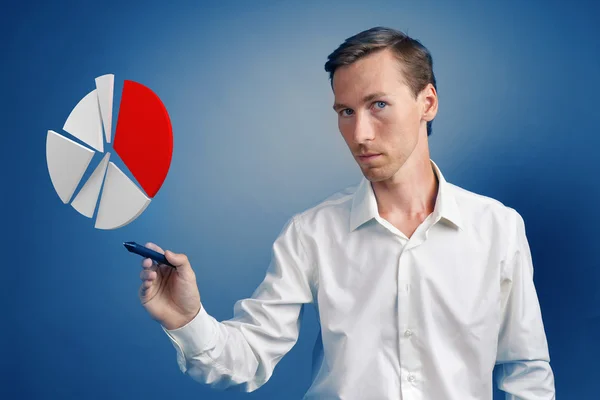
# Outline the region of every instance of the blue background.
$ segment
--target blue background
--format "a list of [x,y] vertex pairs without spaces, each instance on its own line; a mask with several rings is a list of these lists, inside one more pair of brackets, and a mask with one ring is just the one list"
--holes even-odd
[[[395,27],[422,41],[433,54],[440,104],[430,140],[431,153],[449,182],[497,199],[518,210],[525,219],[559,399],[597,399],[598,360],[600,356],[600,274],[597,244],[600,192],[597,164],[600,84],[599,7],[591,2],[447,2],[351,1],[335,2],[302,1],[185,3],[167,6],[162,2],[127,3],[84,1],[65,4],[25,3],[4,4],[1,17],[2,169],[3,319],[2,398],[37,399],[300,398],[309,386],[310,356],[318,327],[314,311],[307,307],[299,342],[277,367],[271,380],[254,394],[219,392],[196,383],[178,370],[174,350],[159,325],[147,316],[137,297],[141,259],[123,250],[122,241],[152,242],[188,255],[197,274],[203,303],[218,320],[231,318],[234,301],[250,295],[265,275],[273,242],[289,216],[313,205],[335,191],[358,182],[361,174],[338,132],[331,90],[323,67],[327,56],[348,36],[377,25]],[[46,130],[59,131],[74,105],[94,87],[94,77],[114,72],[116,81],[114,122],[124,78],[145,84],[159,95],[169,111],[174,131],[174,153],[170,171],[162,188],[142,216],[124,228],[113,231],[94,230],[93,222],[60,201],[51,184],[45,159]]]

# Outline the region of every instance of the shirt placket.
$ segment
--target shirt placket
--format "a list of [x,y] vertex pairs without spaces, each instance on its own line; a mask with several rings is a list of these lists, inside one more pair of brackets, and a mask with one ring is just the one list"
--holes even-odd
[[421,387],[423,383],[422,366],[418,352],[416,342],[420,333],[416,321],[416,317],[413,305],[415,300],[413,294],[414,289],[413,284],[414,252],[423,239],[417,234],[406,242],[398,258],[398,342],[401,377],[400,398],[404,400],[422,400],[422,392]]

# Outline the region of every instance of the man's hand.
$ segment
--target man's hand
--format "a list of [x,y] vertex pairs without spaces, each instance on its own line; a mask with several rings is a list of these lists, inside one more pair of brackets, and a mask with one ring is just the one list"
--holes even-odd
[[167,329],[171,330],[184,326],[196,316],[201,307],[200,297],[195,274],[185,254],[178,254],[167,250],[166,252],[153,243],[147,243],[145,247],[164,254],[168,261],[178,268],[173,268],[167,265],[153,263],[152,259],[146,258],[142,261],[142,269],[140,276],[142,283],[139,290],[140,301],[151,317]]

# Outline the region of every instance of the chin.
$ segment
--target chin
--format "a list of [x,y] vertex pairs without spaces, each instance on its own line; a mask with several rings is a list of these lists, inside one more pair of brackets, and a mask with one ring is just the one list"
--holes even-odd
[[379,182],[387,180],[391,178],[393,174],[383,168],[362,168],[362,172],[366,179],[372,182]]
[[396,165],[390,165],[389,163],[381,166],[375,167],[365,167],[361,166],[361,170],[366,179],[367,179],[371,182],[380,182],[385,181],[392,180],[399,170],[401,166],[399,167]]
[[376,175],[370,174],[372,175],[365,175],[366,179],[370,181],[371,183],[382,182],[389,180],[392,177],[390,176],[384,176]]

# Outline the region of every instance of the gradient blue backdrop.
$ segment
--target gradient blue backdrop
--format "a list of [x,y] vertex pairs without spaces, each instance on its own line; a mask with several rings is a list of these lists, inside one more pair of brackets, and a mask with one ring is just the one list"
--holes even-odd
[[[338,131],[331,90],[323,66],[327,55],[350,35],[379,24],[398,28],[421,40],[432,51],[441,104],[430,141],[432,155],[449,181],[514,207],[525,217],[559,399],[596,399],[600,351],[600,275],[597,245],[599,189],[597,160],[599,115],[597,94],[600,87],[599,7],[590,2],[450,2],[351,1],[335,2],[300,1],[183,3],[168,6],[158,0],[127,5],[116,2],[79,1],[68,4],[23,3],[3,4],[1,16],[2,170],[3,318],[2,399],[156,399],[175,398],[220,399],[299,399],[309,386],[310,356],[318,327],[314,311],[307,307],[299,342],[277,367],[271,380],[254,394],[219,392],[196,383],[178,370],[174,350],[159,325],[148,317],[137,299],[141,259],[124,251],[122,241],[153,242],[190,256],[206,308],[218,319],[231,318],[234,301],[250,295],[263,278],[270,258],[271,245],[287,219],[339,189],[357,182],[361,176]],[[94,87],[94,77],[114,72],[117,105],[124,78],[147,84],[160,96],[169,111],[174,131],[174,158],[164,186],[140,218],[115,232],[95,230],[92,222],[61,202],[52,186],[44,157],[47,129],[59,131],[73,106]]]

